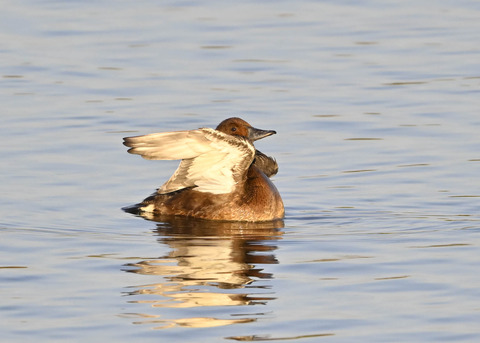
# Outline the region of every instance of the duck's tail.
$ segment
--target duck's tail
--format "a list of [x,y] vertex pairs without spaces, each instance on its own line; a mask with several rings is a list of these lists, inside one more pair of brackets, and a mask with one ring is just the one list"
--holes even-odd
[[154,199],[157,194],[155,191],[155,193],[151,195],[145,199],[140,203],[138,203],[134,205],[127,206],[122,208],[122,210],[128,213],[139,215],[146,212],[153,212],[154,208]]

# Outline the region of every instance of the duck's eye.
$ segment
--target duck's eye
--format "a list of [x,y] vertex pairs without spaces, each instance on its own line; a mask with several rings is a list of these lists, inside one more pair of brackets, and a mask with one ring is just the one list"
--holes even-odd
[[231,130],[233,132],[234,132],[238,129],[236,127],[232,127]]

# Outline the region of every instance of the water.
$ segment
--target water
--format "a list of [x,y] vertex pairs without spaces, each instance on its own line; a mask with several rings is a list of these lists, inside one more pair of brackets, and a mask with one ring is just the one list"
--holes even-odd
[[[191,342],[257,341],[344,342],[478,342],[480,314],[480,217],[479,60],[480,5],[474,1],[261,2],[203,2],[12,1],[2,3],[0,39],[2,123],[0,222],[0,326],[4,342],[100,341]],[[239,115],[258,128],[277,130],[278,134],[256,143],[259,149],[277,159],[281,171],[273,178],[286,204],[286,220],[271,224],[213,223],[185,220],[157,223],[123,213],[119,208],[139,201],[164,182],[177,166],[175,161],[147,161],[126,153],[121,137],[151,132],[212,127],[231,115]]]

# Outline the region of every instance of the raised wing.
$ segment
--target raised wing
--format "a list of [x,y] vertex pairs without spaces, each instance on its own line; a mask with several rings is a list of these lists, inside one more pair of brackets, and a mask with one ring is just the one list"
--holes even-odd
[[278,165],[275,159],[266,155],[258,150],[256,150],[255,153],[254,165],[260,169],[267,177],[270,177],[276,175],[278,171]]
[[127,151],[133,154],[138,154],[147,159],[158,160],[167,160],[182,159],[181,163],[170,179],[158,189],[158,193],[163,194],[172,192],[189,187],[196,187],[197,191],[219,194],[231,192],[237,183],[241,181],[254,158],[255,150],[252,144],[242,137],[228,135],[213,129],[204,128],[196,130],[158,133],[148,135],[124,138],[124,145],[132,148]]

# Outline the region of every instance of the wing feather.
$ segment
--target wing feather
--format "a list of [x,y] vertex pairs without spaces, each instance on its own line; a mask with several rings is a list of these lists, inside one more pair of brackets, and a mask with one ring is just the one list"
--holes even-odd
[[124,145],[130,147],[129,153],[141,155],[143,158],[151,160],[171,160],[193,158],[204,152],[208,151],[208,141],[201,130],[194,130],[190,131],[182,131],[158,133],[132,137],[128,137],[124,138]]
[[252,144],[244,138],[225,134],[216,130],[205,128],[195,130],[158,133],[148,135],[124,138],[124,144],[130,148],[128,152],[134,154],[138,154],[147,159],[158,160],[169,160],[182,159],[181,163],[170,179],[158,189],[158,193],[163,194],[189,187],[196,187],[197,191],[219,194],[231,192],[237,183],[241,181],[254,158],[255,150]]

